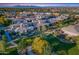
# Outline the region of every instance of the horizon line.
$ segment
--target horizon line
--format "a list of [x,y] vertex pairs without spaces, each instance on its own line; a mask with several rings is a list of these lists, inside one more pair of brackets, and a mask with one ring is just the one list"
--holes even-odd
[[42,7],[49,6],[47,7],[52,6],[64,6],[62,7],[66,6],[71,7],[75,7],[79,6],[79,3],[0,3],[0,7],[11,7],[19,5],[20,6],[40,6]]

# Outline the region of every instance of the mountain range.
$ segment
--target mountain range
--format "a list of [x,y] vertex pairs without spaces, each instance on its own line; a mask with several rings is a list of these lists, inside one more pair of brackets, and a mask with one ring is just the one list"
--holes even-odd
[[79,7],[79,6],[38,6],[30,5],[32,6],[27,5],[27,6],[20,5],[16,5],[14,6],[0,6],[0,8],[46,8],[59,7]]

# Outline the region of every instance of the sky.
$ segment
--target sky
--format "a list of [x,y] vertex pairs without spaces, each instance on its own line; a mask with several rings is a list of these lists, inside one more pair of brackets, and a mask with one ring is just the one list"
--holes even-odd
[[79,3],[40,3],[42,4],[38,3],[0,3],[0,5],[1,7],[10,6],[10,7],[18,5],[21,6],[65,6],[68,7],[66,6],[74,7],[78,7],[79,5]]

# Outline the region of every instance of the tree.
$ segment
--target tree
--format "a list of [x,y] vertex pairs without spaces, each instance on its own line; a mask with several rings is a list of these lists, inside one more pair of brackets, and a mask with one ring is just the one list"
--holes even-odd
[[9,19],[7,19],[5,20],[3,25],[8,26],[13,22]]
[[5,35],[2,35],[2,40],[0,42],[0,52],[5,54],[7,46],[7,40]]
[[5,19],[4,16],[0,16],[0,24],[4,24]]
[[3,52],[1,53],[5,52],[6,48],[6,45],[4,41],[0,41],[0,52]]
[[6,44],[7,42],[7,38],[4,34],[2,37],[2,39]]
[[13,22],[9,19],[6,19],[5,16],[0,16],[0,24],[5,25],[3,26],[7,26],[11,24]]
[[25,54],[26,52],[26,50],[27,46],[31,44],[32,43],[32,39],[28,38],[25,38],[21,39],[19,43],[17,48],[20,55],[21,54]]
[[56,52],[58,53],[56,54],[61,55],[66,55],[67,54],[66,51],[62,50]]
[[12,48],[9,48],[5,51],[7,52],[6,55],[18,55],[18,52],[16,47]]
[[21,40],[18,45],[17,50],[18,48],[18,53],[20,54],[24,54],[26,52],[24,52],[26,47],[26,43],[24,39],[21,39]]
[[32,49],[35,53],[40,54],[47,55],[51,54],[51,47],[47,41],[40,37],[36,37],[38,38],[35,38],[32,44]]

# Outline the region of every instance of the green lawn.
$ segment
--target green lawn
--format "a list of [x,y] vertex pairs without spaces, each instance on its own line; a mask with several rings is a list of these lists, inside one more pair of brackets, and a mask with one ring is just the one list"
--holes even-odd
[[60,42],[57,38],[51,35],[47,36],[46,35],[45,40],[47,40],[49,42],[52,47],[52,51],[56,52],[56,54],[63,55],[61,54],[65,55],[63,54],[68,55],[75,55],[79,54],[78,50],[79,52],[79,50],[76,44],[72,44],[71,42],[71,44],[65,43]]
[[74,47],[69,50],[68,49],[68,54],[71,55],[79,55],[79,50],[76,46]]

